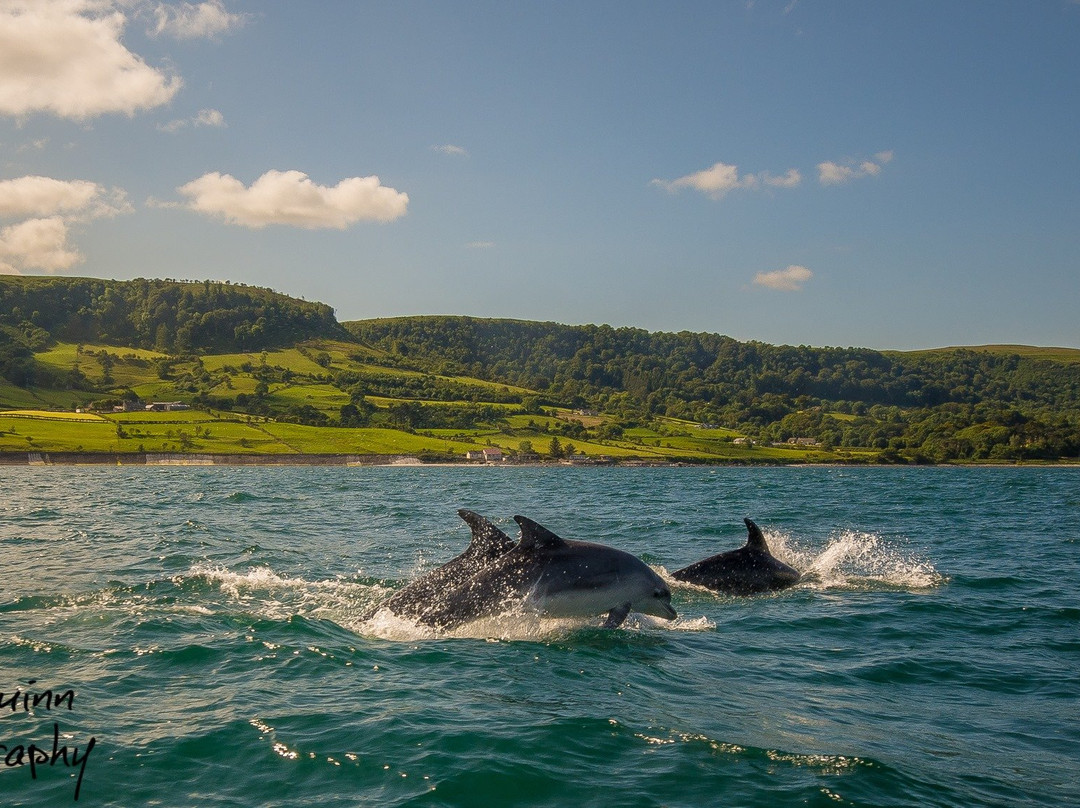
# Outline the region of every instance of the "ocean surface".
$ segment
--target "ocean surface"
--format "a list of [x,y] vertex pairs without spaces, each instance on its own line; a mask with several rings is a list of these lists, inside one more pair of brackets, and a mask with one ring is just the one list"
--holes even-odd
[[[675,468],[671,469],[0,467],[0,805],[10,806],[827,806],[1061,806],[1080,802],[1080,468]],[[779,593],[742,599],[673,584],[674,622],[633,614],[619,630],[599,629],[599,622],[500,617],[443,635],[373,611],[379,600],[465,548],[470,534],[455,512],[463,506],[486,515],[515,537],[514,513],[529,516],[566,538],[603,542],[634,553],[662,573],[745,543],[744,515],[760,524],[776,555],[805,572],[801,584]]]

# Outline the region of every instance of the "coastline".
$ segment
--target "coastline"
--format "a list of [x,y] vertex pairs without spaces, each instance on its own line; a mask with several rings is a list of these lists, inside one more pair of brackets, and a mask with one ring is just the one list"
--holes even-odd
[[298,453],[276,454],[214,454],[192,453],[125,453],[93,452],[20,452],[16,453],[0,453],[0,466],[90,465],[159,466],[267,466],[280,465],[341,466],[383,465],[388,466],[424,465],[419,458],[404,455],[314,454]]
[[[336,466],[347,467],[366,466],[474,468],[509,467],[519,468],[584,467],[670,467],[718,465],[714,463],[698,464],[675,461],[648,461],[569,463],[564,461],[542,462],[493,462],[430,460],[414,455],[393,454],[324,454],[302,453],[258,454],[152,453],[62,452],[0,452],[0,467],[7,466]],[[748,465],[735,460],[720,465]],[[754,465],[785,465],[789,464],[766,463]]]
[[941,464],[859,463],[766,460],[754,462],[743,460],[719,460],[701,463],[682,461],[631,461],[598,463],[540,462],[492,462],[429,460],[413,455],[394,454],[324,454],[302,453],[263,454],[151,453],[62,452],[0,452],[0,467],[43,466],[325,466],[356,467],[360,466],[478,468],[504,467],[513,468],[579,468],[764,467],[804,467],[883,468],[888,467],[1039,468],[1080,468],[1080,460],[984,462],[958,462]]

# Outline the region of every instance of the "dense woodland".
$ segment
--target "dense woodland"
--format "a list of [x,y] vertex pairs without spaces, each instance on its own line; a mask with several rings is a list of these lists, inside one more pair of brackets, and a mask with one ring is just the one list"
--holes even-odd
[[729,427],[768,441],[812,437],[827,446],[878,448],[895,460],[1005,459],[1076,457],[1080,452],[1080,364],[1034,359],[1012,354],[958,349],[916,353],[880,352],[866,349],[776,346],[705,333],[651,333],[639,329],[451,317],[411,317],[345,323],[359,340],[392,352],[402,364],[445,374],[460,373],[537,390],[547,403],[599,409],[632,424],[660,415]]
[[0,276],[0,325],[9,340],[22,341],[32,348],[42,347],[51,340],[98,342],[176,353],[249,351],[289,345],[314,336],[342,336],[331,306],[298,300],[266,289],[212,281],[194,282],[140,279],[124,282],[85,278]]
[[[298,300],[263,289],[227,283],[141,280],[122,282],[83,278],[0,277],[0,377],[20,386],[83,388],[84,379],[50,377],[33,356],[58,340],[153,349],[174,357],[259,351],[319,338],[346,339],[376,351],[364,361],[384,365],[386,372],[327,371],[323,379],[353,396],[337,422],[312,410],[312,422],[359,426],[371,416],[364,395],[400,399],[392,418],[406,429],[436,417],[450,418],[450,409],[421,406],[418,401],[472,401],[454,412],[453,425],[492,418],[492,403],[519,404],[525,413],[556,406],[594,410],[607,415],[607,429],[621,430],[667,417],[733,429],[763,442],[812,437],[828,448],[873,448],[888,462],[1077,458],[1080,454],[1080,362],[1033,358],[1003,351],[953,349],[910,353],[801,346],[776,346],[705,333],[652,333],[637,329],[456,317],[414,317],[338,323],[330,306]],[[211,374],[194,374],[184,389],[194,400],[277,416],[259,392],[290,371],[261,367],[256,394],[219,402],[210,397]],[[469,384],[462,376],[497,383],[517,390]],[[160,360],[164,379],[169,374],[168,361]],[[422,373],[410,376],[395,372],[404,369]]]

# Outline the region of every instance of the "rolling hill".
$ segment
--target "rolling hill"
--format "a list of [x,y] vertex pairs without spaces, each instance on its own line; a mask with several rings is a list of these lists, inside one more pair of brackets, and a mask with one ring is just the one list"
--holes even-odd
[[[632,328],[443,316],[390,318],[339,323],[328,305],[301,301],[264,289],[227,283],[0,276],[0,407],[25,412],[0,415],[0,453],[71,450],[116,452],[406,454],[453,461],[489,445],[520,457],[572,455],[649,461],[838,462],[1058,461],[1080,455],[1080,350],[999,346],[902,352],[772,345],[705,333],[654,333]],[[181,401],[193,410],[147,413],[146,403]],[[92,410],[99,422],[59,420],[75,409]]]

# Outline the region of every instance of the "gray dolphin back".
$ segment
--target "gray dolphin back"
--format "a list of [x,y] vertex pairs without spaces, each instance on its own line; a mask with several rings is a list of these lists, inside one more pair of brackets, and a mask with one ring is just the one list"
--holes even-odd
[[459,555],[437,568],[417,578],[380,605],[384,608],[401,617],[417,619],[424,623],[426,615],[441,608],[446,593],[454,591],[466,581],[480,573],[497,558],[515,547],[514,541],[485,517],[466,509],[460,509],[457,514],[470,526],[472,534],[469,546]]
[[492,558],[502,554],[514,547],[515,542],[500,529],[487,519],[479,514],[467,509],[459,509],[458,514],[469,526],[472,532],[472,537],[467,551]]
[[383,605],[394,613],[440,629],[450,629],[477,619],[520,608],[545,617],[590,617],[606,613],[605,627],[617,627],[632,609],[671,620],[678,616],[670,604],[671,591],[659,576],[634,555],[604,545],[565,540],[543,526],[523,516],[514,516],[522,532],[516,544],[487,520],[471,511],[463,510],[458,513],[472,528],[474,538],[466,552],[399,591]]
[[770,551],[760,528],[749,518],[744,518],[744,522],[748,530],[748,538],[746,546],[771,555]]
[[747,595],[783,589],[793,585],[799,580],[801,573],[772,555],[761,530],[751,519],[744,518],[748,533],[747,543],[741,548],[711,556],[672,573],[672,577],[678,580],[702,586],[724,594]]
[[529,551],[567,547],[567,542],[563,539],[535,521],[520,515],[515,515],[514,519],[521,529],[521,537],[518,547],[523,551]]

